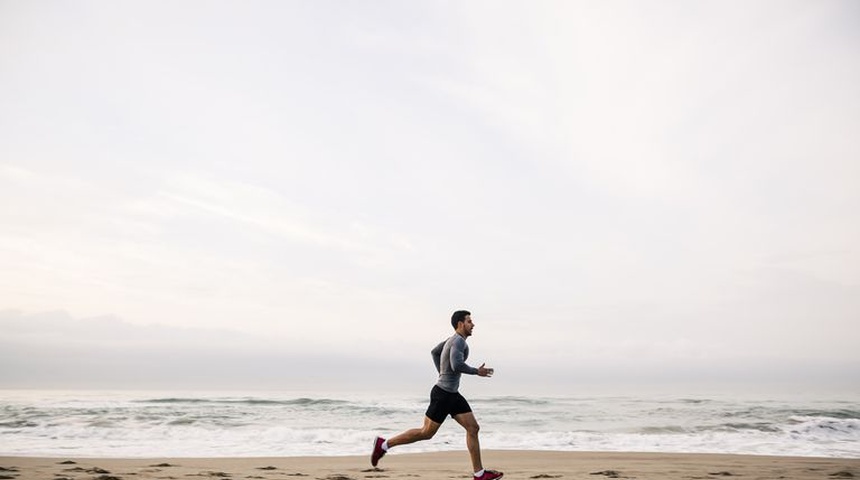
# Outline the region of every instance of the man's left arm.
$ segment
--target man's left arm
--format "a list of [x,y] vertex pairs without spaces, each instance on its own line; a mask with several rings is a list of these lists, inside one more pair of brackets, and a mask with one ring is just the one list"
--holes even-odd
[[435,367],[438,373],[441,373],[441,355],[446,341],[443,341],[431,350],[431,355],[433,359]]

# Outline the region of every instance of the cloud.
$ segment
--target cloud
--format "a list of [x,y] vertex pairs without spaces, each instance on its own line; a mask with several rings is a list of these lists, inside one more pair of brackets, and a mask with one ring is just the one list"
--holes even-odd
[[368,248],[357,243],[343,234],[333,234],[311,225],[309,212],[304,208],[289,203],[284,197],[273,191],[257,186],[224,181],[214,182],[204,180],[198,176],[179,175],[169,181],[169,190],[157,194],[172,203],[192,208],[197,213],[201,212],[219,216],[242,223],[241,227],[248,226],[292,240],[320,247],[349,251],[362,250]]
[[410,370],[416,367],[409,362],[387,365],[381,358],[345,356],[341,353],[316,351],[302,348],[298,341],[288,342],[232,330],[212,328],[181,328],[164,325],[134,325],[115,317],[75,318],[63,312],[28,314],[12,311],[0,311],[0,325],[5,333],[0,345],[0,386],[7,388],[146,388],[283,389],[371,389],[390,375],[400,375],[398,382],[409,382]]

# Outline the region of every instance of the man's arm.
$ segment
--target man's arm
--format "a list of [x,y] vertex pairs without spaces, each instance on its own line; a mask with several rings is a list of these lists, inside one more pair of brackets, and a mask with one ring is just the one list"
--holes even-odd
[[465,339],[459,338],[453,342],[450,351],[450,360],[451,368],[456,372],[475,375],[479,373],[478,369],[470,366],[465,363],[465,348],[466,346]]
[[441,374],[441,355],[446,341],[443,341],[431,350],[431,355],[433,359],[437,372]]

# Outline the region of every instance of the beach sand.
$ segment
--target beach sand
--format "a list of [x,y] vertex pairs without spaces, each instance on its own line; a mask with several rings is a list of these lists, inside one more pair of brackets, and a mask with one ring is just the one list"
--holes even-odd
[[[388,454],[376,469],[370,467],[369,456],[355,457],[208,458],[114,459],[20,457],[0,457],[0,480],[113,480],[222,478],[270,480],[357,480],[410,478],[416,480],[470,479],[469,455],[464,451],[411,454]],[[510,451],[484,451],[484,466],[505,472],[505,479],[519,479],[602,480],[607,478],[681,480],[737,478],[741,480],[754,479],[819,479],[860,478],[860,459],[847,459],[708,454],[613,453]]]

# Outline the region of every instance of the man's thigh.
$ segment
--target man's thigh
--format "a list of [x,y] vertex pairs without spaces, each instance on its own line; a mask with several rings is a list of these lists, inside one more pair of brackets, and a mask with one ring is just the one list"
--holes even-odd
[[478,428],[478,423],[472,411],[453,416],[454,420],[456,421],[468,431],[474,430]]
[[435,436],[436,432],[440,429],[441,423],[435,421],[429,417],[425,416],[424,420],[424,424],[422,428],[423,432],[429,435],[430,437]]

